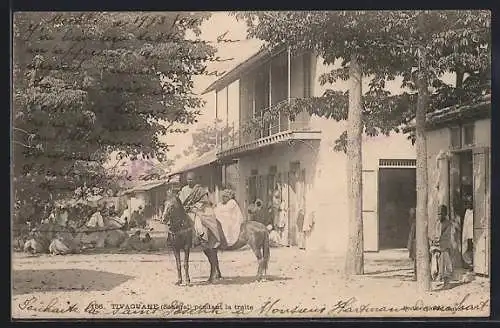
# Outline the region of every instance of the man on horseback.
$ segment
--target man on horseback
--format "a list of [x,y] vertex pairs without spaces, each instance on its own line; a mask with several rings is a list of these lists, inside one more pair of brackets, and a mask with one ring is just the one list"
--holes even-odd
[[212,247],[216,248],[223,243],[223,236],[221,233],[220,225],[215,216],[208,197],[208,192],[206,189],[195,183],[195,177],[193,172],[189,172],[187,175],[187,184],[180,191],[178,196],[182,203],[187,213],[194,222],[195,233],[202,243],[208,243],[208,229],[212,233],[216,240]]
[[222,193],[222,201],[214,210],[217,218],[221,224],[228,246],[235,244],[238,239],[240,233],[241,225],[244,221],[242,213],[240,208],[238,204],[235,199],[235,194],[233,190],[229,189],[225,189]]

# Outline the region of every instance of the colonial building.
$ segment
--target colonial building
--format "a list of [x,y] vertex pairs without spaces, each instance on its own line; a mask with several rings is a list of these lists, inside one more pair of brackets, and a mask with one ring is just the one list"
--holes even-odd
[[[292,54],[287,49],[273,52],[262,50],[237,66],[207,88],[205,93],[213,93],[215,100],[215,116],[236,131],[232,137],[217,145],[216,158],[221,167],[222,185],[231,185],[236,192],[237,201],[245,212],[258,198],[266,205],[271,205],[278,198],[286,218],[283,235],[285,244],[297,246],[300,230],[299,213],[303,212],[307,220],[314,217],[314,225],[307,242],[307,250],[325,249],[331,251],[344,252],[347,242],[348,211],[347,206],[346,154],[334,151],[335,142],[345,129],[345,123],[310,115],[304,111],[292,118],[282,113],[271,122],[264,121],[260,128],[247,132],[243,128],[250,120],[263,117],[279,103],[297,98],[321,96],[325,89],[318,82],[319,75],[329,69],[323,65],[323,59],[310,53]],[[393,134],[389,136],[363,137],[363,210],[365,251],[376,251],[383,248],[405,248],[409,232],[408,210],[415,205],[415,153],[412,145],[405,135]]]
[[[452,255],[455,267],[460,267],[466,262],[471,262],[474,272],[485,275],[489,275],[490,269],[490,212],[491,168],[490,162],[491,140],[491,97],[486,95],[482,101],[468,106],[444,108],[429,114],[427,118],[427,141],[429,194],[430,198],[428,212],[430,220],[429,229],[431,239],[439,234],[439,225],[436,221],[437,206],[446,205],[449,209],[449,217],[454,223],[455,231],[454,235],[456,248]],[[466,259],[465,253],[468,246],[463,237],[462,232],[472,229],[472,259]],[[468,197],[472,197],[472,204],[473,219],[468,228],[465,213],[464,204]]]

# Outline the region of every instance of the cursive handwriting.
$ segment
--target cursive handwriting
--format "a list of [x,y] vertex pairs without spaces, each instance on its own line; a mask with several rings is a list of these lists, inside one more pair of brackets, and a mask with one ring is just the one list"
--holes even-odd
[[344,300],[340,300],[329,310],[328,314],[353,313],[386,313],[390,312],[394,313],[403,312],[448,312],[455,315],[457,312],[478,311],[484,311],[489,304],[488,300],[484,301],[484,300],[477,303],[469,304],[465,301],[471,296],[467,293],[464,297],[452,304],[445,305],[435,304],[427,304],[422,300],[417,300],[414,305],[391,306],[372,305],[368,303],[358,303],[357,299],[354,297]]
[[[253,313],[263,316],[312,316],[316,315],[331,316],[342,314],[351,315],[385,313],[402,313],[400,314],[419,312],[444,312],[454,314],[461,312],[486,311],[490,301],[469,302],[470,294],[467,294],[455,302],[443,305],[426,303],[422,300],[417,300],[414,304],[406,305],[374,305],[361,302],[354,297],[339,300],[332,306],[327,306],[322,304],[305,306],[300,304],[290,305],[286,304],[280,299],[269,299],[257,307],[249,304],[225,304],[221,302],[214,304],[209,303],[199,304],[191,304],[176,300],[166,304],[148,303],[111,303],[109,308],[96,301],[91,301],[83,308],[83,312],[92,315],[107,315],[120,316],[133,315],[152,316],[156,315],[169,316],[185,316],[202,315],[215,316],[227,314],[238,316],[242,316]],[[22,311],[41,312],[58,314],[67,313],[79,313],[80,309],[77,304],[69,301],[65,302],[56,297],[45,302],[33,295],[17,305]]]
[[18,305],[19,309],[26,311],[40,312],[51,313],[76,313],[80,312],[80,311],[76,303],[73,303],[69,301],[65,302],[61,302],[58,297],[52,298],[47,304],[43,301],[38,299],[35,295],[30,298],[25,300],[25,301]]
[[261,306],[259,310],[259,314],[267,315],[272,314],[286,314],[290,315],[299,314],[321,314],[326,312],[326,306],[314,307],[305,307],[301,305],[289,306],[284,306],[280,304],[281,300],[277,299],[275,300],[268,300]]

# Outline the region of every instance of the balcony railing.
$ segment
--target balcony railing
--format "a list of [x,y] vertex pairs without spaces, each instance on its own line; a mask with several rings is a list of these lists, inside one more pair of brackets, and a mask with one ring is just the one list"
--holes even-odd
[[226,126],[218,128],[217,143],[218,152],[241,146],[249,143],[275,135],[288,131],[312,131],[309,124],[310,116],[307,112],[299,112],[292,121],[287,116],[285,121],[283,121],[283,117],[276,118],[266,122],[264,120],[265,113],[271,111],[276,104],[259,112],[256,118],[260,118],[261,122],[258,127],[254,128],[246,129],[243,127],[251,123],[250,120],[244,121],[240,121],[240,125],[239,127],[234,124],[231,127],[231,132],[223,134],[222,131],[228,130]]

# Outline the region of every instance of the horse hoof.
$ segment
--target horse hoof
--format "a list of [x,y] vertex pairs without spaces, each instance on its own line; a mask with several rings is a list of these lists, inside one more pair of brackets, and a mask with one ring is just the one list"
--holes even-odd
[[178,281],[174,284],[177,286],[181,286],[183,282],[182,281]]

